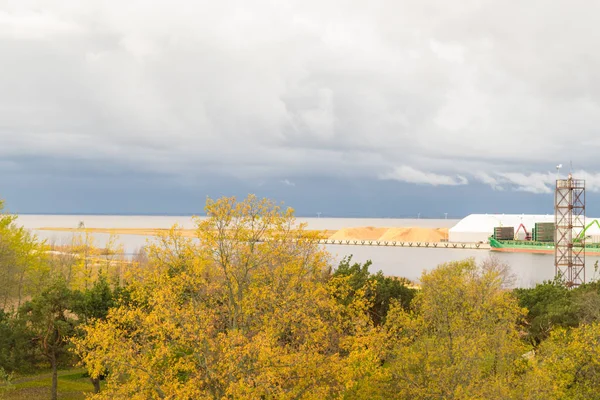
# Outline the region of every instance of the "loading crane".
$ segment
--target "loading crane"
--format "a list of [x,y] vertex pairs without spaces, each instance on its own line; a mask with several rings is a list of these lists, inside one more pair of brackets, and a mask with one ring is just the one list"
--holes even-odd
[[525,226],[521,223],[515,232],[514,237],[515,240],[518,240],[518,235],[519,231],[522,228],[525,233],[525,239],[526,241],[530,241],[532,238],[531,234],[527,230]]
[[599,229],[600,227],[600,222],[599,224],[598,220],[591,220],[593,221],[588,224],[587,224],[577,237],[573,239],[574,242],[578,242],[582,240],[586,237],[586,231],[595,224]]

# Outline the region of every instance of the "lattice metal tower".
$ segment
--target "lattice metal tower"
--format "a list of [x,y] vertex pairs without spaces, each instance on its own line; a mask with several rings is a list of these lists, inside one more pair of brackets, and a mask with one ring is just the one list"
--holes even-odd
[[585,227],[585,180],[579,179],[573,179],[570,173],[567,179],[557,179],[555,193],[555,270],[556,276],[562,279],[568,287],[576,286],[585,282],[585,238],[583,234]]

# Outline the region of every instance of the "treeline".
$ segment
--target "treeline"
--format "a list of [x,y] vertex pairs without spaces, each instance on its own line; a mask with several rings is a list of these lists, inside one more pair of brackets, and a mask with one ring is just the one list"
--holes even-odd
[[[8,283],[4,312],[0,314],[0,379],[10,381],[10,373],[24,373],[51,366],[55,369],[81,364],[88,372],[97,393],[92,398],[263,399],[589,399],[600,398],[600,323],[600,285],[593,283],[569,290],[560,281],[546,282],[531,289],[510,289],[512,278],[508,267],[492,259],[478,265],[471,259],[444,264],[422,274],[418,289],[405,280],[370,272],[371,263],[355,263],[350,256],[333,268],[332,259],[302,225],[295,222],[292,211],[252,196],[243,201],[227,198],[206,201],[207,220],[197,220],[197,241],[179,236],[176,229],[158,238],[133,262],[111,260],[108,264],[91,245],[61,254],[49,253],[24,231],[5,248],[1,261],[4,282]],[[1,229],[18,232],[14,220]]]
[[61,246],[51,245],[40,240],[18,224],[16,216],[4,212],[4,203],[0,201],[0,396],[12,387],[11,382],[16,374],[22,375],[50,369],[52,373],[52,398],[57,398],[57,369],[75,365],[79,359],[71,352],[71,339],[81,334],[80,326],[94,319],[106,318],[108,309],[116,305],[125,292],[124,277],[131,261],[126,260],[121,247],[116,245],[116,237],[111,237],[106,247],[101,249],[94,246],[93,238],[83,231],[75,235],[70,243]]

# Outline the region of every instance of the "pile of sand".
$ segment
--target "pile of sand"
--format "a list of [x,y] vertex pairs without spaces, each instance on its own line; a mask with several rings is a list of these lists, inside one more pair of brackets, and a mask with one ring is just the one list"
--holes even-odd
[[356,228],[344,228],[339,230],[328,238],[335,240],[378,240],[389,228],[363,227],[358,227]]
[[414,242],[439,242],[448,236],[448,228],[427,228],[417,227],[395,228],[356,227],[358,228],[344,228],[339,230],[328,238],[331,240],[363,240],[384,241],[393,242],[391,241]]
[[439,242],[443,239],[447,239],[448,232],[448,228],[432,228],[411,227],[407,228],[389,228],[379,239],[379,241],[392,241],[415,242]]

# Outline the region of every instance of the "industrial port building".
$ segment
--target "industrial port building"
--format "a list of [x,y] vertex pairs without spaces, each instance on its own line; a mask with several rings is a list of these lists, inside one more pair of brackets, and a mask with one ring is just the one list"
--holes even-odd
[[[525,236],[535,225],[535,223],[552,223],[556,220],[554,215],[501,214],[471,214],[459,221],[456,225],[449,229],[448,238],[449,242],[468,243],[479,242],[486,243],[496,227],[514,227],[515,234],[522,240]],[[592,224],[586,231],[587,242],[600,243],[600,223],[594,223],[595,218],[585,218],[586,224]]]

